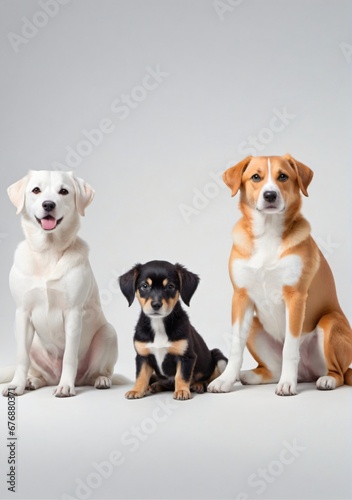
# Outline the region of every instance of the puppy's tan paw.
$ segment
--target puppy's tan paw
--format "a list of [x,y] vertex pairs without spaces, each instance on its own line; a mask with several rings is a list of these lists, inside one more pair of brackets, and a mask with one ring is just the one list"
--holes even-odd
[[128,399],[139,399],[145,396],[145,392],[138,391],[132,390],[126,393],[125,396]]
[[191,399],[191,394],[190,390],[186,389],[181,389],[183,390],[178,390],[174,392],[174,399],[179,400],[186,400]]

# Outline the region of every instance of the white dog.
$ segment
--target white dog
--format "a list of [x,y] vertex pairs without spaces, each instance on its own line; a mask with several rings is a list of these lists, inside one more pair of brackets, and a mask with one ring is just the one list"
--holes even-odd
[[114,328],[107,322],[101,308],[97,286],[89,263],[87,244],[77,236],[80,218],[94,197],[94,191],[89,185],[69,172],[49,171],[30,171],[28,175],[7,188],[10,199],[22,216],[22,225],[26,239],[17,247],[13,266],[10,273],[10,288],[16,304],[17,367],[4,382],[12,381],[6,385],[2,395],[7,395],[10,388],[18,395],[22,395],[25,389],[36,389],[46,385],[57,385],[54,396],[63,397],[75,395],[75,385],[93,385],[100,390],[111,387],[113,370],[117,359],[117,337]]

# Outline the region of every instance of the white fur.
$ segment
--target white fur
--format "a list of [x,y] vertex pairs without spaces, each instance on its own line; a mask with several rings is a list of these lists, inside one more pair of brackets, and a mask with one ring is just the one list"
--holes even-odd
[[235,382],[239,379],[240,371],[243,359],[243,353],[249,334],[253,318],[253,305],[252,305],[246,309],[242,322],[236,321],[233,326],[232,331],[232,339],[230,355],[226,368],[222,374],[208,385],[208,392],[229,392],[232,388]]
[[[243,356],[243,351],[248,338],[253,319],[254,309],[266,332],[273,339],[285,345],[283,355],[286,360],[278,388],[278,394],[296,394],[297,369],[299,358],[299,339],[294,339],[288,328],[289,320],[282,292],[284,285],[291,286],[296,284],[301,274],[303,265],[300,256],[293,254],[281,258],[281,249],[283,226],[283,215],[279,213],[267,214],[253,210],[253,219],[254,247],[250,259],[235,259],[230,270],[234,282],[237,287],[246,289],[251,305],[247,307],[244,318],[241,325],[237,320],[233,326],[232,346],[227,367],[222,375],[213,381],[208,387],[209,392],[226,392],[230,391],[235,381],[239,378],[245,383],[254,383],[259,381],[256,376],[247,372],[240,373]],[[277,381],[281,368],[281,352],[275,358],[268,349],[262,355],[274,360],[268,364],[273,367],[273,381]],[[296,369],[296,377],[293,375]]]
[[151,325],[154,333],[154,337],[153,341],[146,344],[146,346],[155,357],[158,366],[161,373],[164,374],[162,367],[163,362],[168,351],[168,348],[172,345],[167,336],[162,318],[151,318]]
[[[13,266],[10,273],[10,288],[16,304],[17,366],[12,380],[5,388],[2,394],[7,395],[9,388],[14,388],[17,395],[23,394],[26,387],[33,389],[46,385],[58,385],[54,392],[56,396],[75,396],[75,385],[94,385],[100,389],[111,386],[111,378],[117,357],[117,341],[115,329],[106,321],[101,308],[98,290],[88,259],[88,248],[85,242],[76,236],[79,226],[79,214],[84,215],[85,208],[93,199],[94,191],[83,181],[70,173],[51,171],[31,171],[27,176],[11,186],[8,191],[10,198],[22,216],[22,224],[26,239],[17,247]],[[46,215],[42,205],[43,201],[52,201],[57,205],[52,213],[56,220],[63,219],[54,229],[45,231],[36,219]],[[70,192],[66,195],[58,194],[62,187]],[[40,187],[40,194],[32,193],[34,187]]]
[[233,262],[232,273],[233,280],[238,287],[246,289],[251,299],[255,305],[257,314],[266,331],[276,339],[283,341],[286,330],[285,322],[286,316],[282,290],[283,286],[291,286],[297,283],[302,270],[302,262],[300,256],[293,254],[280,259],[280,252],[282,228],[281,216],[275,215],[254,215],[254,229],[256,237],[252,256],[248,259],[237,259]]

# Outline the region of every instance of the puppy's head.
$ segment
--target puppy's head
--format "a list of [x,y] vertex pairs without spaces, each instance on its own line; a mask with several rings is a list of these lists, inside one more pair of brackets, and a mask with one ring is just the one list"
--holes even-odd
[[265,214],[272,214],[285,212],[288,209],[295,207],[300,208],[300,191],[306,196],[308,196],[307,188],[313,178],[313,173],[310,168],[288,155],[284,156],[256,157],[248,157],[238,164],[225,171],[223,175],[223,180],[232,191],[232,197],[240,190],[241,192],[241,206],[248,206],[252,209]]
[[76,214],[84,215],[84,210],[91,202],[94,196],[94,192],[92,188],[81,179],[75,177],[71,172],[49,171],[31,171],[25,177],[10,186],[7,191],[11,201],[17,209],[17,214],[21,213],[25,218],[42,229],[45,232],[54,232],[58,226],[63,225],[71,219]]
[[120,289],[127,299],[130,306],[133,302],[136,295],[143,311],[148,317],[166,317],[171,313],[180,296],[185,304],[189,306],[189,303],[199,283],[199,277],[179,264],[174,265],[165,261],[151,261],[145,264],[138,264],[119,278]]

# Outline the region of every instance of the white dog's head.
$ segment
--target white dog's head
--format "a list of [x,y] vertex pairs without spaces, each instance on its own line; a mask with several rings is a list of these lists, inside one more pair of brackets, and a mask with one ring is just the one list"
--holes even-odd
[[55,232],[60,225],[64,226],[68,223],[71,224],[74,217],[77,217],[77,213],[83,216],[85,208],[90,204],[94,196],[94,190],[86,183],[81,179],[74,176],[72,172],[50,171],[31,171],[25,177],[13,184],[8,189],[8,194],[11,201],[17,209],[17,214],[21,213],[26,219],[35,224],[45,232],[50,233]]

